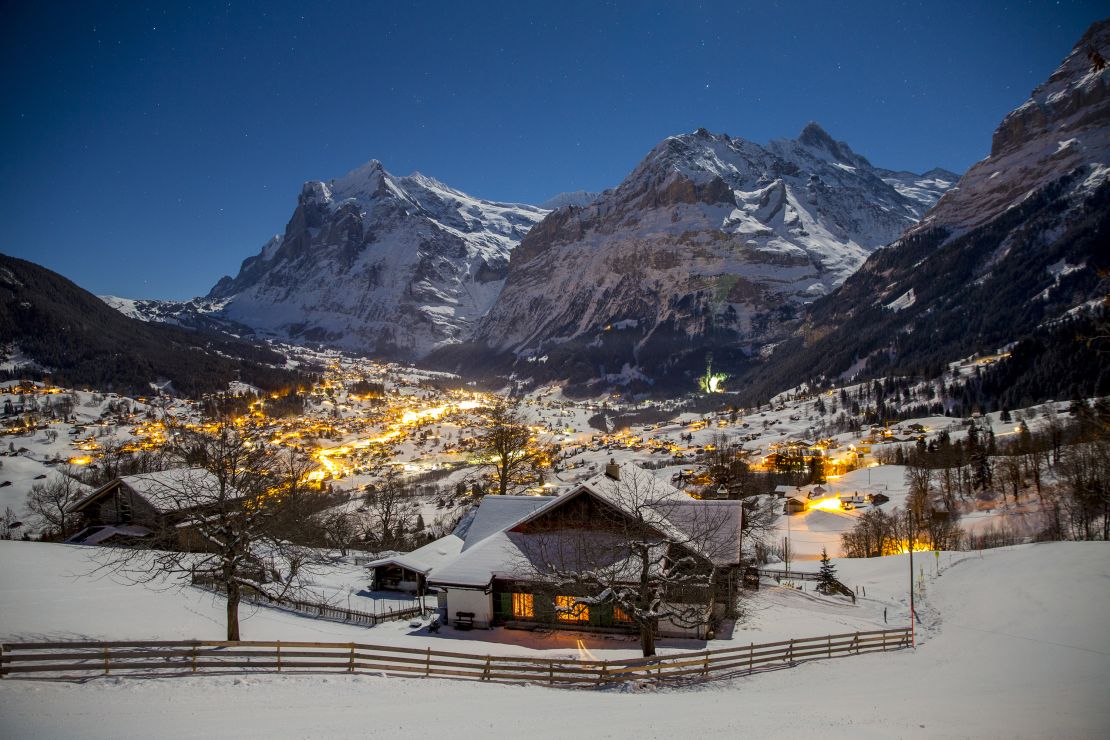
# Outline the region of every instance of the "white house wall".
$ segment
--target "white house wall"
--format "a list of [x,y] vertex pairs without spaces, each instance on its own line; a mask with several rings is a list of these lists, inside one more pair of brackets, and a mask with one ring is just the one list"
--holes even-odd
[[447,613],[447,620],[452,626],[455,622],[457,612],[470,612],[474,614],[474,627],[489,628],[492,623],[493,614],[492,607],[492,595],[481,590],[448,587],[444,589],[446,593]]

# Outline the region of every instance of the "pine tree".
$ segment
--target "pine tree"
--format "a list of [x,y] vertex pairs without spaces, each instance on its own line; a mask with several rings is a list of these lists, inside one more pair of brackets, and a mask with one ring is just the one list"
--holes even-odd
[[831,564],[826,548],[822,547],[821,563],[817,588],[818,591],[827,595],[835,592],[837,579],[836,576],[835,566]]

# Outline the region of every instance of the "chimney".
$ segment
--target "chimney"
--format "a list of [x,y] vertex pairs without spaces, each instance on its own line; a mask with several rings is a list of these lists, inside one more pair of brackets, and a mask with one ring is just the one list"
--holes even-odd
[[616,464],[614,459],[612,457],[605,468],[605,475],[610,478],[616,481],[620,481],[620,467]]

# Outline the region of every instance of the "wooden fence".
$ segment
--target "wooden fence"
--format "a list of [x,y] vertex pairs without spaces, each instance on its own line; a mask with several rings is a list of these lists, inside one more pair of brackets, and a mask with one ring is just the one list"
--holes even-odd
[[779,570],[764,568],[757,568],[757,572],[762,576],[777,579],[812,581],[818,581],[820,577],[818,572],[814,571]]
[[[316,617],[372,626],[385,621],[413,618],[424,614],[425,608],[423,604],[401,609],[388,608],[385,612],[373,613],[341,607],[322,602],[313,602],[289,598],[275,598],[258,591],[244,588],[241,592],[241,601],[244,603],[288,609]],[[226,592],[215,579],[196,576],[191,580],[194,586],[221,594]]]
[[787,667],[809,660],[900,649],[910,646],[910,630],[900,629],[839,634],[652,657],[600,661],[564,660],[525,656],[495,656],[425,649],[355,643],[216,641],[7,643],[0,645],[0,677],[35,675],[45,678],[70,679],[101,675],[141,676],[216,673],[326,671],[412,677],[434,677],[509,682],[518,681],[559,686],[600,686],[631,681],[695,681]]

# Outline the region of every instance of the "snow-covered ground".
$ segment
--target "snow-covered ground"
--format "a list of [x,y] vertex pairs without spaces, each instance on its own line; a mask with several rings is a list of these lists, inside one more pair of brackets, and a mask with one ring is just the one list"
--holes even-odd
[[[8,679],[0,682],[1,726],[5,737],[384,737],[440,735],[456,738],[486,737],[504,731],[536,737],[838,737],[1099,738],[1110,734],[1110,707],[1104,697],[1110,674],[1110,633],[1104,627],[1110,608],[1110,544],[1093,543],[1046,543],[923,559],[924,591],[918,606],[923,625],[917,650],[806,663],[792,669],[685,688],[627,687],[601,691],[332,674],[223,676],[142,680],[99,677],[81,684]],[[152,591],[68,576],[84,557],[74,547],[0,542],[0,621],[5,639],[80,637],[203,637],[219,633],[219,603],[197,592]],[[388,630],[356,628],[261,610],[245,620],[247,638],[381,641]],[[905,589],[906,560],[900,557],[836,562],[842,580],[866,586],[877,607]],[[495,633],[472,632],[473,642],[451,641],[454,649],[492,652]],[[761,591],[760,604],[768,621],[778,621],[782,591]],[[817,635],[833,625],[797,618],[791,629]],[[822,605],[799,593],[814,614],[837,615],[850,607]]]

